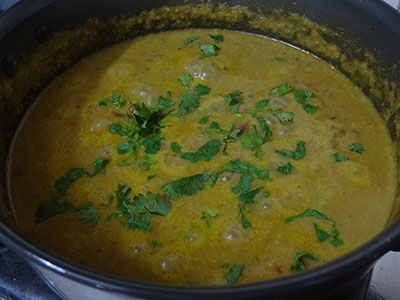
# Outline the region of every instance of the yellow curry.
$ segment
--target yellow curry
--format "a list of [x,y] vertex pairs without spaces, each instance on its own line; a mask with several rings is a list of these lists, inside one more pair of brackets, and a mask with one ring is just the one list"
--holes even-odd
[[152,34],[120,43],[91,55],[65,72],[45,90],[27,115],[15,139],[10,166],[10,188],[17,225],[40,245],[79,263],[105,272],[146,281],[185,285],[212,285],[237,284],[272,279],[308,269],[338,257],[367,241],[384,228],[392,210],[395,191],[396,165],[393,146],[385,126],[371,103],[354,84],[329,65],[315,57],[285,44],[255,35],[223,30],[193,29]]

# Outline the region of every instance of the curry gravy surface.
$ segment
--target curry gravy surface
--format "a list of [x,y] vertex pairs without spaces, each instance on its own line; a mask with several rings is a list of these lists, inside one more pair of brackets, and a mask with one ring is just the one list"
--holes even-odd
[[[165,32],[141,37],[112,46],[92,55],[66,71],[45,90],[24,121],[15,140],[10,168],[10,188],[18,226],[41,245],[82,264],[110,273],[142,280],[187,285],[223,285],[230,266],[244,265],[237,283],[265,280],[288,275],[296,254],[306,252],[313,254],[319,261],[303,260],[309,268],[336,258],[362,244],[383,229],[390,215],[396,188],[396,164],[393,147],[386,128],[369,100],[346,78],[329,65],[306,53],[278,42],[247,34],[222,30],[199,30]],[[125,121],[130,104],[118,108],[111,103],[106,106],[98,105],[101,100],[117,92],[133,103],[144,103],[153,108],[169,90],[175,105],[171,108],[178,112],[179,97],[200,83],[212,90],[200,98],[200,106],[181,118],[170,114],[162,122],[160,151],[152,157],[153,164],[148,171],[143,166],[143,147],[131,158],[132,166],[119,166],[125,156],[118,153],[117,145],[128,140],[108,130],[110,124]],[[107,219],[116,209],[116,202],[104,206],[120,184],[132,187],[129,198],[149,191],[163,195],[162,186],[187,176],[221,171],[214,187],[206,183],[203,190],[171,201],[171,211],[165,216],[151,214],[152,231],[127,229],[120,218]],[[251,149],[244,149],[240,140],[227,144],[226,155],[220,150],[211,160],[193,163],[181,157],[182,152],[195,152],[212,139],[223,140],[219,134],[205,131],[215,121],[223,130],[234,124],[245,132],[258,122],[247,110],[254,110],[255,103],[266,98],[271,101],[259,114],[266,120],[272,132],[271,141],[260,146],[264,156],[260,160]],[[35,224],[35,213],[40,203],[52,198],[55,180],[73,168],[93,169],[92,164],[99,156],[111,160],[104,172],[92,177],[84,176],[72,183],[60,201],[73,203],[74,209]],[[240,181],[241,174],[221,170],[236,158],[270,170],[271,180],[263,181],[255,176],[250,189],[263,188],[254,198],[254,203],[244,204],[232,190]],[[303,213],[311,207],[334,221],[344,243],[336,247],[327,240],[318,241],[313,223],[329,234],[332,222],[320,219],[304,218],[285,223],[285,218]],[[315,114],[308,114],[290,93],[282,96],[270,95],[270,90],[286,82],[297,90],[307,90],[315,95],[309,102],[319,107]],[[99,211],[100,218],[95,227],[81,221],[76,210],[89,202]],[[305,141],[306,155],[296,160],[276,154],[275,150],[295,150],[299,141]],[[224,96],[241,90],[242,103],[237,114],[230,112]],[[292,123],[283,126],[268,108],[277,108],[294,114]],[[215,44],[218,48],[216,56],[204,58],[198,44]],[[238,205],[246,207],[245,215],[251,226],[243,229]],[[178,78],[183,73],[192,75],[195,79],[186,88]],[[362,144],[366,149],[362,154],[349,151],[348,146],[354,143]],[[219,215],[205,221],[201,213],[211,208]],[[291,174],[283,174],[275,170],[289,163],[293,166]],[[350,159],[338,163],[332,158],[335,152]],[[224,40],[216,44],[209,35],[223,34]],[[180,152],[174,153],[170,146],[173,141],[181,146]],[[183,41],[195,36],[200,38],[187,45]],[[209,116],[206,124],[198,123],[204,116]]]

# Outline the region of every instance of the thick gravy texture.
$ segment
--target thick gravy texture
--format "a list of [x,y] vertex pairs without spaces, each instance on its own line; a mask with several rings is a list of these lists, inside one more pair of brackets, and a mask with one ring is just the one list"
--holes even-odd
[[273,279],[319,265],[340,256],[365,242],[384,228],[391,211],[395,190],[396,165],[392,143],[385,127],[374,107],[357,87],[329,65],[308,54],[284,44],[261,37],[237,32],[199,29],[165,32],[141,37],[115,45],[92,55],[71,68],[58,78],[45,90],[24,121],[16,138],[10,166],[10,187],[16,219],[20,228],[41,245],[82,264],[110,273],[142,280],[187,285],[220,285]]

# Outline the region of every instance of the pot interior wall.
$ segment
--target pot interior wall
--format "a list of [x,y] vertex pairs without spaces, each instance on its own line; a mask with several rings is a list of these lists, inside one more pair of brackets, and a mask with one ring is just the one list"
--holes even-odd
[[[360,9],[356,1],[313,1],[301,0],[295,5],[290,1],[253,1],[250,7],[221,6],[193,1],[195,5],[178,5],[184,1],[169,1],[170,8],[163,7],[161,1],[113,1],[111,8],[109,1],[101,0],[92,8],[92,2],[79,0],[74,4],[69,1],[39,1],[29,9],[25,7],[19,11],[17,6],[4,18],[0,20],[0,60],[2,64],[0,75],[0,203],[1,218],[12,227],[12,214],[7,196],[6,173],[8,151],[18,125],[29,106],[41,91],[54,77],[86,55],[108,45],[125,39],[152,32],[191,27],[225,28],[256,33],[279,39],[306,50],[327,61],[344,73],[360,87],[370,98],[386,123],[398,148],[400,137],[399,127],[400,113],[400,64],[398,58],[400,51],[400,24],[397,25],[398,32],[390,28],[390,20],[378,21],[374,15],[367,12],[374,4],[367,2],[367,8]],[[391,222],[395,219],[400,209],[400,202],[396,201]],[[229,5],[248,4],[248,1],[229,1]],[[19,24],[20,13],[31,17]],[[400,18],[393,12],[393,22],[400,22]],[[211,13],[210,6],[215,6],[215,12]],[[304,13],[312,22],[301,17]],[[132,14],[119,15],[128,11]],[[154,7],[151,11],[142,11]]]

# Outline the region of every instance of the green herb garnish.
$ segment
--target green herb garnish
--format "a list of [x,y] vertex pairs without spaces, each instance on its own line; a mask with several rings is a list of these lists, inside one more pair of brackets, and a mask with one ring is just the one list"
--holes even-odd
[[181,74],[179,77],[179,79],[184,86],[187,87],[188,87],[190,83],[193,79],[193,77],[189,74]]
[[337,153],[333,155],[333,158],[335,162],[341,162],[349,160],[349,158],[341,155]]
[[297,144],[296,151],[284,150],[275,150],[275,154],[276,153],[283,156],[288,157],[292,159],[297,160],[303,158],[305,155],[306,154],[305,143],[304,141],[299,141]]
[[283,96],[287,94],[292,92],[293,90],[293,88],[288,83],[284,83],[274,88],[270,91],[270,95],[276,95]]
[[195,163],[201,160],[204,161],[210,161],[213,156],[217,154],[221,145],[220,141],[216,139],[213,139],[201,147],[195,152],[187,152],[182,154],[181,157],[190,161],[193,163]]
[[78,210],[79,212],[78,218],[83,222],[85,223],[89,223],[93,226],[96,226],[100,218],[98,210],[94,207],[92,203],[88,202],[84,204],[84,206],[80,209]]
[[292,170],[292,165],[289,163],[285,164],[287,165],[277,167],[276,171],[277,171],[283,174],[291,174]]
[[350,145],[348,149],[353,152],[355,152],[361,154],[363,153],[365,149],[363,144],[354,144],[354,143]]
[[239,215],[241,222],[243,228],[246,229],[252,225],[250,221],[248,221],[245,215],[247,213],[244,206],[239,205]]
[[308,103],[310,99],[314,98],[314,96],[311,92],[304,90],[295,90],[297,91],[293,91],[293,93],[297,102],[301,104],[304,110],[311,115],[316,113],[318,111],[319,107]]
[[159,152],[161,147],[161,141],[162,139],[159,134],[154,134],[144,139],[142,145],[146,147],[145,153],[148,154],[155,154]]
[[335,223],[334,221],[323,214],[314,209],[310,208],[309,207],[306,211],[298,215],[287,217],[283,220],[286,222],[291,222],[298,219],[305,218],[311,218],[323,220],[327,220],[332,222]]
[[199,123],[203,125],[207,123],[210,116],[209,115],[202,117],[199,121]]
[[102,106],[108,106],[109,102],[108,98],[103,98],[103,99],[99,101],[99,105]]
[[291,266],[290,269],[291,272],[297,272],[307,270],[307,268],[304,262],[305,259],[309,259],[314,261],[318,261],[318,258],[312,254],[307,252],[301,252],[294,256],[294,265]]
[[255,202],[254,198],[263,188],[260,187],[260,188],[255,189],[241,194],[239,197],[239,200],[245,203],[253,203]]
[[199,48],[200,48],[204,55],[203,57],[209,57],[216,56],[217,54],[217,49],[218,49],[216,45],[210,44],[199,44]]
[[230,112],[237,113],[239,108],[239,107],[243,101],[244,100],[240,97],[239,96],[243,93],[240,91],[236,91],[232,93],[231,93],[227,96],[224,97],[225,101],[228,103]]
[[245,174],[241,175],[241,178],[237,185],[232,187],[232,192],[236,194],[241,194],[248,191],[251,187],[251,183],[253,182],[253,178],[252,176],[247,174]]
[[177,199],[182,196],[190,196],[194,194],[198,191],[203,190],[206,182],[208,181],[210,176],[206,173],[204,174],[199,174],[187,177],[174,181],[163,186],[162,189],[167,195],[173,199]]
[[206,208],[202,213],[202,214],[201,218],[205,220],[207,227],[211,228],[211,219],[215,218],[220,214],[217,211],[211,208]]
[[172,151],[175,153],[179,152],[181,150],[181,146],[175,142],[174,142],[170,144]]
[[197,37],[193,36],[195,37],[190,37],[184,41],[184,44],[187,45],[194,42],[194,41],[199,39],[199,37]]
[[214,42],[218,44],[219,43],[223,41],[224,41],[224,36],[220,34],[214,35],[210,35],[212,34],[208,35],[214,40]]
[[117,93],[113,93],[112,96],[112,104],[116,106],[117,109],[121,108],[127,104],[129,102],[125,99],[122,99],[121,101],[121,94]]
[[279,121],[282,125],[287,125],[293,122],[293,120],[294,114],[291,112],[282,111],[282,110],[278,108],[273,108],[275,109],[269,109],[272,113]]
[[228,284],[232,284],[236,283],[236,282],[240,276],[244,267],[245,266],[241,264],[239,265],[233,265],[229,270],[227,274],[225,274],[224,279]]
[[313,223],[314,228],[317,236],[318,241],[323,242],[331,237],[330,234],[329,234],[321,229],[319,227],[316,223]]

